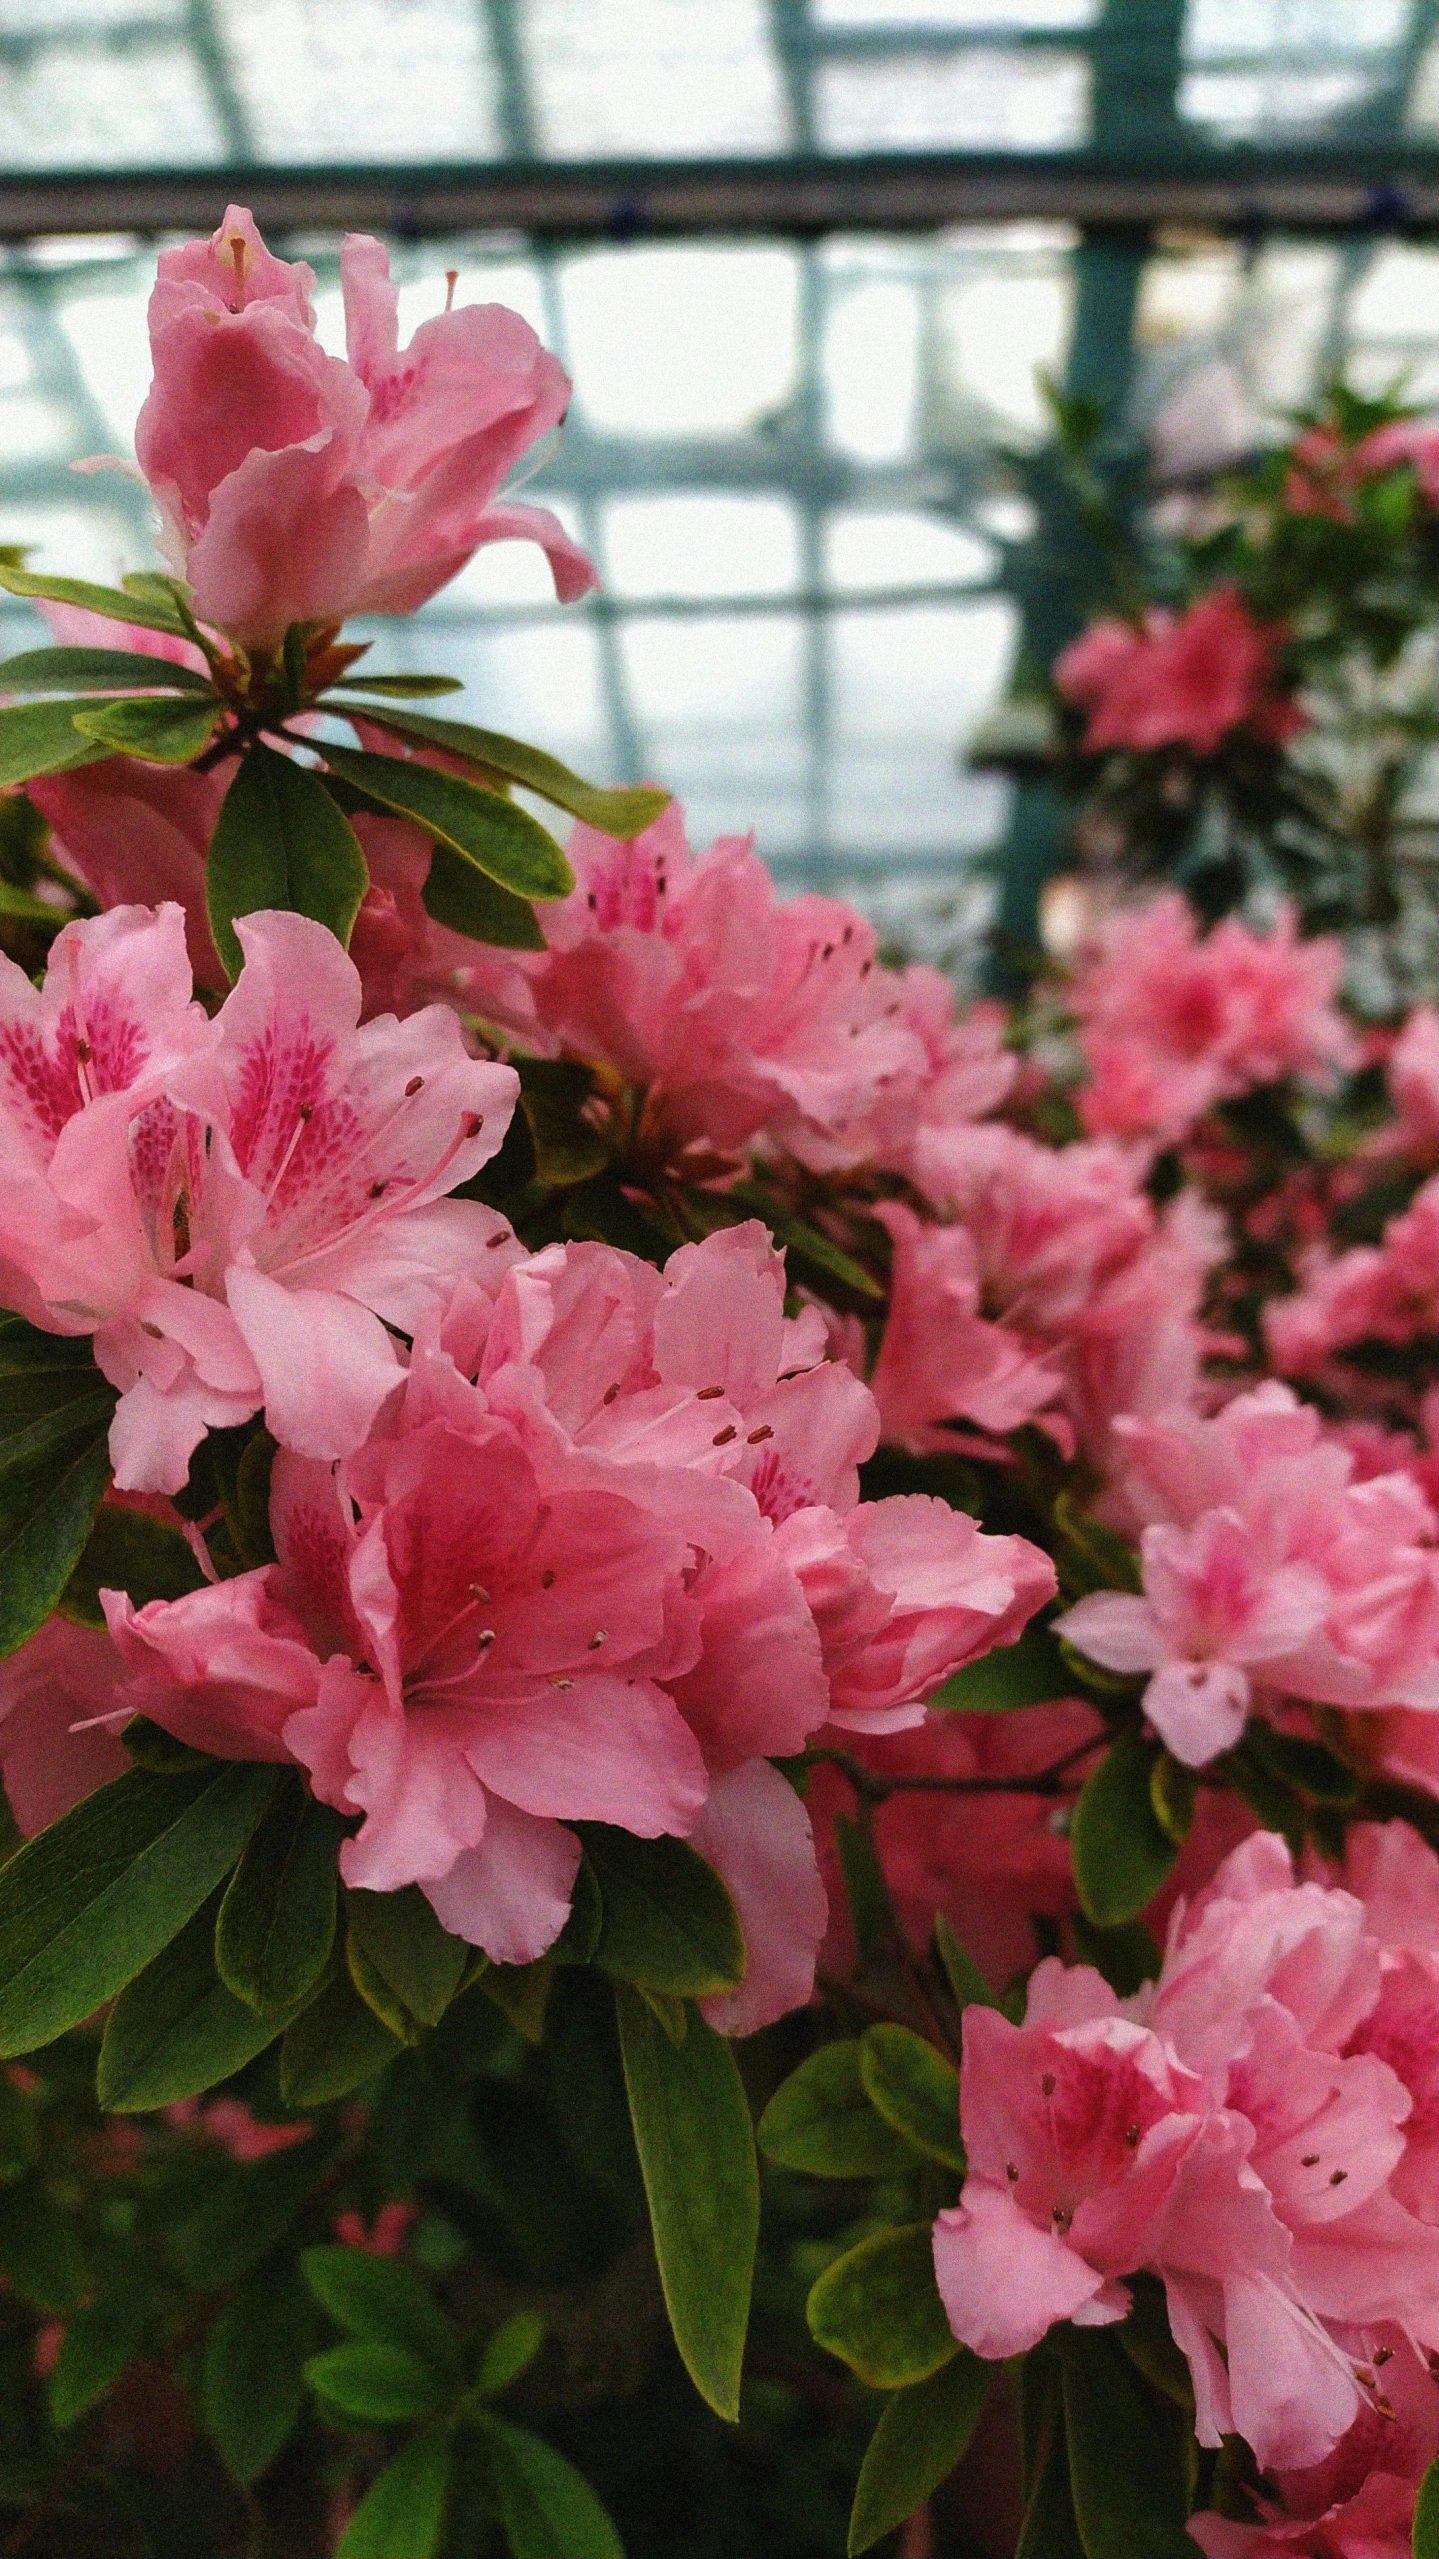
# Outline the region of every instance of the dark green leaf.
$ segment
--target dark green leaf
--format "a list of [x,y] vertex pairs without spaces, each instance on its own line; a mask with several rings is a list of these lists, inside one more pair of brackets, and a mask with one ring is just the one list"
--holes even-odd
[[885,2405],[861,2467],[849,2529],[848,2552],[855,2559],[924,2504],[966,2453],[984,2407],[996,2368],[963,2349],[926,2379],[897,2390]]
[[335,2559],[432,2559],[441,2539],[451,2463],[451,2448],[447,2432],[433,2428],[412,2440],[371,2486],[336,2545]]
[[1197,1803],[1198,1786],[1196,1773],[1164,1751],[1156,1758],[1150,1772],[1150,1800],[1159,1826],[1178,1847],[1184,1844],[1192,1827]]
[[[409,739],[433,745],[507,777],[588,824],[622,840],[630,840],[650,825],[669,803],[670,794],[647,786],[607,789],[588,784],[553,757],[521,741],[464,723],[414,714],[401,714],[357,704],[344,706],[347,716],[367,720]],[[365,679],[351,679],[357,690]]]
[[765,2156],[781,2167],[815,2175],[850,2178],[896,2173],[913,2164],[906,2145],[874,2110],[860,2076],[860,2042],[848,2039],[825,2045],[806,2059],[776,2091],[760,2119],[757,2138]]
[[346,1908],[349,1929],[370,1963],[413,2019],[426,2026],[435,2027],[457,1992],[474,1950],[446,1931],[417,1885],[398,1892],[382,1894],[360,1890],[347,1893]]
[[748,2106],[732,2050],[694,2013],[682,2044],[672,2044],[637,1992],[621,1986],[617,1998],[624,2073],[665,2298],[678,2349],[700,2393],[721,2417],[736,2418],[759,2218],[758,2175]]
[[11,694],[101,691],[111,693],[131,687],[147,692],[209,693],[212,689],[209,676],[195,669],[136,652],[73,646],[59,646],[30,649],[0,663],[0,690]]
[[1439,2458],[1428,2467],[1419,2489],[1414,2518],[1412,2542],[1413,2559],[1439,2559]]
[[1086,1782],[1075,1807],[1070,1835],[1076,1888],[1086,1916],[1099,1927],[1115,1927],[1139,1915],[1166,1881],[1180,1852],[1156,1819],[1150,1795],[1150,1775],[1158,1750],[1137,1733],[1121,1733]]
[[514,2313],[485,2343],[473,2388],[478,2397],[491,2398],[503,2392],[529,2368],[543,2343],[546,2331],[544,2319],[534,2310],[522,2310]]
[[283,2015],[261,2017],[221,1983],[213,1961],[217,1896],[213,1896],[121,1994],[107,2020],[97,2071],[97,2090],[102,2107],[121,2113],[158,2109],[215,2086],[242,2068],[282,2030]]
[[867,1957],[896,1935],[896,1922],[885,1878],[871,1838],[861,1823],[842,1813],[835,1818],[835,1839],[860,1956]]
[[58,2430],[65,2430],[106,2394],[139,2352],[152,2312],[152,2303],[146,2291],[132,2282],[79,2310],[70,2322],[49,2379],[48,2392],[51,2417]]
[[0,554],[0,589],[18,595],[72,604],[107,618],[188,637],[185,621],[173,602],[167,602],[159,593],[160,580],[134,581],[136,592],[126,592],[86,581],[26,572],[12,545]]
[[624,2559],[623,2546],[611,2520],[589,2484],[569,2462],[541,2438],[488,2414],[481,2422],[489,2449],[496,2498],[514,2559]]
[[1115,1589],[1133,1593],[1142,1586],[1135,1550],[1113,1530],[1080,1509],[1075,1495],[1067,1489],[1058,1496],[1053,1508],[1061,1586],[1066,1598],[1076,1598],[1096,1590]]
[[338,1814],[308,1796],[297,1778],[282,1782],[247,1847],[224,1894],[215,1935],[215,1957],[221,1979],[236,1997],[263,2016],[295,2009],[320,1980],[330,1957],[335,1931],[338,1850],[345,1828]]
[[1080,1912],[1075,1913],[1073,1922],[1076,1950],[1080,1960],[1093,1966],[1120,1997],[1130,1997],[1159,1974],[1160,1956],[1152,1934],[1142,1921],[1135,1920],[1116,1927],[1098,1928]]
[[86,2286],[86,2268],[74,2226],[59,2210],[38,2178],[34,2178],[0,2188],[0,2273],[24,2301],[43,2314],[67,2316],[75,2310]]
[[958,1937],[943,1913],[938,1913],[934,1921],[935,1946],[955,2000],[962,2009],[971,2004],[999,2007],[1000,2003],[978,1965]]
[[347,1927],[344,1950],[349,1980],[360,1998],[394,2038],[404,2045],[416,2045],[421,2039],[421,2028],[385,1977],[372,1964],[353,1928]]
[[1193,2559],[1185,2527],[1189,2507],[1181,2447],[1179,2412],[1153,2397],[1115,2339],[1096,2330],[1062,2332],[1063,2399],[1073,2506],[1086,2559]]
[[496,792],[439,769],[401,758],[357,752],[323,743],[320,750],[327,765],[386,811],[410,819],[520,898],[552,899],[568,895],[575,878],[558,844],[528,812]]
[[435,921],[474,940],[497,947],[544,951],[547,942],[530,903],[507,890],[444,842],[435,841],[422,894],[423,905]]
[[555,1976],[553,1959],[547,1956],[524,1966],[486,1964],[476,1980],[482,1996],[499,2008],[523,2039],[536,2048],[543,2040],[548,2003]]
[[222,708],[215,696],[208,692],[192,697],[133,697],[100,703],[74,711],[74,725],[81,735],[98,741],[105,749],[159,764],[188,765],[203,753],[212,739]]
[[245,2285],[224,2306],[208,2332],[201,2371],[200,2407],[203,2424],[231,2477],[247,2488],[268,2468],[292,2433],[304,2401],[304,2362],[313,2345],[314,2311],[292,2270],[268,2270]]
[[746,1963],[743,1933],[729,1893],[716,1872],[683,1841],[668,1837],[645,1839],[603,1825],[578,1825],[602,1897],[603,1915],[594,1960],[602,1969],[641,1988],[676,1997],[702,1997],[734,1987],[742,1980]]
[[410,2265],[336,2243],[307,2248],[300,2259],[301,2271],[314,2297],[347,2335],[361,2341],[398,2347],[428,2366],[440,2380],[453,2380],[458,2374],[458,2346],[452,2330],[421,2275]]
[[435,2414],[444,2396],[430,2368],[403,2347],[371,2341],[350,2341],[309,2358],[305,2366],[305,2380],[326,2405],[347,2418],[363,2424],[403,2424]]
[[369,882],[368,866],[355,833],[318,776],[289,757],[258,743],[244,755],[223,801],[210,846],[206,886],[207,908],[216,948],[232,980],[239,975],[243,957],[234,921],[262,908],[293,911],[325,924],[345,947]]
[[1086,2559],[1074,2512],[1062,2409],[1056,2382],[1049,2418],[1037,2447],[1034,2474],[1015,2559]]
[[251,2163],[230,2166],[196,2212],[172,2233],[171,2248],[177,2265],[190,2283],[203,2290],[219,2289],[248,2275],[290,2228],[305,2205],[326,2161],[323,2147],[307,2134],[305,2139]]
[[[392,674],[379,676],[352,675],[336,678],[331,690],[369,692],[383,698],[400,700],[432,698],[463,690],[461,679],[435,674]],[[362,706],[356,706],[360,716],[364,716]]]
[[0,2186],[11,2184],[28,2173],[38,2163],[41,2147],[41,2117],[35,2099],[28,2091],[17,2086],[7,2074],[0,2073]]
[[927,2221],[882,2231],[865,2239],[829,2266],[812,2287],[807,2304],[808,2323],[817,2343],[849,2364],[860,2379],[875,2388],[894,2388],[922,2380],[959,2353],[935,2285],[931,2224]]
[[337,1973],[286,2033],[281,2050],[281,2085],[286,2104],[299,2108],[326,2103],[349,2093],[382,2070],[404,2047],[359,1996],[346,1973]]
[[1296,1735],[1283,1734],[1257,1719],[1250,1725],[1247,1736],[1249,1748],[1278,1779],[1320,1803],[1347,1807],[1356,1801],[1362,1785],[1358,1772],[1322,1743]]
[[609,1162],[610,1150],[602,1133],[581,1112],[595,1087],[591,1069],[577,1062],[536,1058],[518,1061],[521,1089],[521,1103],[533,1146],[537,1178],[559,1188],[589,1179]]
[[89,1537],[58,1603],[62,1614],[74,1622],[98,1628],[106,1623],[99,1597],[100,1589],[123,1590],[139,1607],[155,1599],[175,1600],[202,1586],[204,1579],[195,1555],[179,1532],[139,1511],[106,1502],[96,1513]]
[[923,2038],[901,2023],[883,2023],[868,2027],[860,2043],[860,2078],[873,2106],[890,2126],[923,2154],[964,2174],[966,2163],[959,2132],[959,2081],[955,2066]]
[[94,1793],[0,1867],[0,2055],[31,2051],[78,2023],[115,1995],[183,1928],[237,1858],[273,1790],[277,1771],[261,1764],[214,1764],[191,1773],[164,1777],[137,1768]]
[[1046,1627],[1031,1624],[1015,1643],[996,1649],[954,1674],[931,1696],[930,1705],[938,1709],[986,1713],[1000,1713],[1074,1695],[1074,1682],[1064,1663],[1057,1641]]
[[94,1366],[89,1344],[43,1333],[16,1317],[0,1318],[0,1656],[14,1651],[42,1624],[59,1600],[85,1546],[109,1473],[107,1435],[116,1395]]

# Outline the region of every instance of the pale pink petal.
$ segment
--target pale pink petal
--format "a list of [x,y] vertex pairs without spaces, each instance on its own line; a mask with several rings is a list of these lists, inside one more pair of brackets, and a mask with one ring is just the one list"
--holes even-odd
[[645,1679],[583,1672],[563,1691],[550,1684],[511,1704],[490,1704],[464,1742],[465,1758],[489,1790],[530,1813],[562,1819],[607,1821],[645,1836],[689,1831],[706,1795],[706,1777],[699,1747],[668,1695]]
[[715,1868],[730,1891],[744,1930],[747,1966],[741,1987],[701,2001],[702,2013],[716,2030],[731,2036],[749,2035],[811,1999],[816,1960],[828,1918],[827,1897],[818,1870],[809,1818],[802,1801],[779,1771],[760,1758],[713,1780],[707,1802],[690,1836],[691,1845]]
[[581,1851],[577,1837],[557,1822],[536,1818],[493,1796],[488,1800],[485,1830],[478,1845],[461,1852],[447,1873],[422,1887],[443,1926],[467,1942],[480,1947],[497,1963],[525,1964],[547,1952],[566,1922]]
[[226,1276],[229,1304],[261,1375],[267,1424],[280,1444],[308,1457],[332,1459],[349,1455],[362,1444],[388,1395],[402,1382],[397,1350],[380,1319],[353,1300],[312,1289],[294,1292],[257,1270],[236,1266]]
[[1116,1672],[1134,1674],[1153,1671],[1166,1655],[1166,1644],[1149,1602],[1136,1596],[1114,1592],[1098,1592],[1083,1597],[1055,1621],[1055,1631],[1091,1659]]
[[1085,2263],[1053,2229],[1036,2226],[1003,2191],[970,2177],[961,2204],[939,2213],[934,2232],[935,2276],[950,2326],[959,2341],[986,2358],[1000,2359],[1029,2350],[1054,2326],[1097,2298],[1105,2278]]

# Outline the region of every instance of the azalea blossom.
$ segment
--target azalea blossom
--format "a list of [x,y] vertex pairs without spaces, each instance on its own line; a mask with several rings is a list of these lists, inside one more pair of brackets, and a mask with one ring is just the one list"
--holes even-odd
[[1087,714],[1083,748],[1092,755],[1114,750],[1148,752],[1183,745],[1199,758],[1211,757],[1239,729],[1279,745],[1307,724],[1302,710],[1281,688],[1276,662],[1284,630],[1256,622],[1236,588],[1220,585],[1178,615],[1152,610],[1140,627],[1108,618],[1093,625],[1058,656],[1052,672],[1059,691]]
[[595,584],[593,566],[549,510],[503,500],[499,488],[520,458],[564,417],[569,380],[522,319],[497,305],[450,309],[423,323],[407,349],[398,348],[397,293],[381,243],[349,234],[341,251],[348,358],[327,354],[315,336],[312,269],[271,255],[246,210],[232,206],[211,239],[162,251],[148,316],[155,376],[135,433],[139,465],[157,501],[170,564],[188,581],[198,618],[251,650],[274,650],[290,624],[339,622],[352,613],[409,613],[447,582],[484,543],[519,538],[540,543],[566,600]]
[[247,964],[213,1025],[193,1003],[179,907],[128,909],[63,929],[39,993],[8,959],[0,968],[0,1137],[9,1177],[0,1214],[0,1295],[35,1321],[57,1331],[94,1334],[96,1362],[122,1392],[110,1439],[118,1484],[173,1493],[205,1429],[240,1422],[262,1406],[278,1439],[304,1453],[333,1458],[356,1448],[401,1375],[393,1331],[411,1332],[457,1273],[482,1252],[496,1221],[480,1206],[444,1198],[495,1152],[515,1103],[513,1070],[469,1058],[455,1017],[442,1007],[357,1028],[361,992],[355,967],[324,927],[289,913],[251,915],[237,925]]

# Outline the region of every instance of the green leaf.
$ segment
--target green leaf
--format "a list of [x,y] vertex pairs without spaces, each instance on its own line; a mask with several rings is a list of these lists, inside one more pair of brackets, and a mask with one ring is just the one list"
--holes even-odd
[[983,2411],[996,2368],[963,2349],[927,2379],[900,2389],[887,2401],[861,2466],[849,2528],[848,2553],[856,2559],[923,2505],[964,2456]]
[[1074,1695],[1074,1681],[1064,1662],[1058,1643],[1047,1627],[1031,1624],[1014,1644],[998,1648],[953,1674],[929,1699],[930,1706],[948,1711],[1001,1713]]
[[1001,2003],[974,1959],[958,1937],[943,1912],[935,1914],[934,1933],[936,1950],[953,1995],[961,2010],[972,2004],[999,2008]]
[[493,2485],[514,2559],[624,2559],[623,2547],[608,2514],[583,2476],[542,2438],[488,2414],[481,2420],[490,2455]]
[[474,1949],[445,1930],[424,1894],[413,1884],[401,1891],[383,1894],[356,1889],[346,1894],[348,1928],[376,1973],[397,1997],[408,2015],[426,2026],[436,2027],[459,1988]]
[[130,697],[78,709],[73,713],[74,725],[81,735],[96,740],[108,750],[159,764],[188,765],[203,753],[213,737],[223,707],[211,692],[192,698]]
[[432,2559],[441,2539],[451,2466],[451,2447],[447,2432],[433,2428],[415,2438],[379,2476],[358,2507],[336,2546],[335,2559]]
[[117,1397],[94,1365],[89,1344],[43,1333],[17,1317],[0,1318],[0,1657],[14,1651],[45,1621],[60,1599],[84,1549],[109,1476],[107,1433]]
[[454,2381],[459,2371],[457,2340],[422,2276],[408,2264],[337,2243],[306,2248],[300,2259],[301,2272],[312,2294],[334,2321],[353,2339],[400,2348],[427,2366],[440,2381]]
[[1098,1928],[1080,1912],[1075,1913],[1073,1921],[1076,1951],[1081,1961],[1093,1966],[1119,1997],[1131,1997],[1147,1982],[1157,1978],[1161,1957],[1150,1930],[1138,1919],[1116,1927]]
[[964,2174],[966,2162],[959,2132],[959,2083],[957,2070],[932,2044],[900,2023],[879,2023],[867,2029],[860,2042],[860,2070],[864,2088],[877,2112],[897,2132],[924,2155]]
[[[442,675],[417,673],[374,676],[347,676],[336,678],[330,690],[368,692],[384,698],[400,700],[432,698],[463,690],[461,679]],[[362,706],[356,706],[362,717]]]
[[1057,1497],[1053,1513],[1062,1591],[1067,1598],[1076,1598],[1097,1590],[1116,1589],[1134,1594],[1142,1588],[1139,1564],[1133,1546],[1106,1525],[1080,1510],[1074,1492],[1066,1490]]
[[513,2314],[485,2343],[473,2388],[477,2397],[490,2398],[499,2395],[527,2370],[542,2346],[546,2332],[545,2321],[537,2311],[521,2310]]
[[373,1966],[353,1929],[347,1927],[344,1950],[349,1979],[362,2000],[395,2039],[405,2045],[417,2045],[421,2039],[421,2028],[383,1975]]
[[68,2316],[75,2310],[86,2287],[86,2267],[74,2226],[59,2210],[38,2177],[0,2188],[0,2272],[18,2295],[33,2308],[46,2315]]
[[700,2393],[721,2417],[736,2418],[759,2218],[758,2174],[747,2100],[731,2048],[694,2013],[682,2044],[672,2044],[638,1993],[621,1985],[617,1997],[622,2061],[664,2294],[678,2350]]
[[100,1589],[124,1590],[139,1607],[154,1599],[173,1601],[203,1586],[203,1577],[197,1559],[182,1534],[144,1513],[109,1503],[101,1503],[83,1551],[57,1603],[62,1615],[74,1622],[100,1629],[106,1623],[99,1597]]
[[0,2074],[0,2186],[13,2184],[36,2166],[41,2154],[41,2119],[35,2098],[5,2074]]
[[435,921],[474,940],[497,947],[542,951],[548,946],[531,904],[504,888],[443,841],[434,842],[429,870],[421,894],[425,909]]
[[1150,1793],[1150,1771],[1159,1752],[1136,1732],[1122,1733],[1085,1783],[1075,1807],[1070,1836],[1076,1888],[1086,1917],[1099,1927],[1115,1927],[1138,1916],[1166,1882],[1180,1851],[1156,1819]]
[[309,2387],[340,2415],[363,2424],[404,2424],[436,2414],[444,2395],[431,2368],[403,2347],[366,2340],[343,2343],[308,2359],[303,2370]]
[[1439,2458],[1428,2467],[1419,2489],[1414,2516],[1412,2544],[1413,2559],[1439,2559]]
[[244,2285],[222,2308],[207,2334],[201,2370],[200,2407],[202,2422],[228,2473],[242,2487],[249,2487],[269,2467],[293,2431],[304,2402],[304,2363],[313,2343],[314,2310],[292,2270],[267,2270]]
[[210,846],[206,884],[207,910],[217,950],[232,980],[239,975],[244,956],[234,929],[235,920],[260,909],[282,909],[305,915],[327,926],[345,947],[369,883],[368,865],[353,829],[316,773],[259,742],[244,755],[221,807]]
[[280,2055],[281,2088],[286,2104],[298,2108],[327,2103],[352,2091],[380,2072],[404,2047],[359,1996],[346,1973],[338,1973],[286,2032]]
[[814,2175],[849,2178],[898,2173],[913,2164],[907,2146],[875,2111],[861,2079],[859,2040],[847,2039],[826,2044],[807,2058],[774,2093],[760,2119],[756,2134],[761,2152],[777,2166]]
[[[343,706],[346,716],[364,719],[406,738],[428,743],[499,773],[588,824],[622,840],[631,840],[655,820],[669,803],[671,794],[651,787],[607,789],[588,784],[552,756],[521,741],[465,723],[419,715],[383,711],[359,703]],[[356,677],[351,683],[359,690],[365,679]]]
[[163,1777],[137,1768],[97,1791],[22,1848],[0,1871],[0,2056],[32,2051],[79,2022],[125,1987],[184,1926],[235,1862],[277,1781],[273,1766],[212,1763],[191,1773]]
[[870,2387],[890,2389],[925,2379],[960,2352],[939,2297],[934,2274],[931,2223],[926,2221],[877,2232],[834,2261],[819,2277],[808,2296],[807,2318],[816,2342],[846,2362]]
[[338,1850],[345,1826],[336,1812],[310,1798],[296,1778],[281,1783],[235,1870],[221,1904],[215,1935],[215,1959],[221,1979],[236,1998],[264,2016],[294,2010],[319,1981],[330,1958],[335,1932]]
[[897,1926],[886,1880],[870,1834],[860,1822],[843,1813],[835,1817],[835,1840],[859,1951],[866,1959],[887,1942],[895,1942]]
[[0,663],[0,690],[7,693],[114,692],[131,686],[147,692],[212,693],[209,676],[190,667],[136,652],[74,646],[58,646],[30,649]]
[[527,1059],[516,1061],[521,1083],[521,1103],[534,1151],[537,1178],[558,1188],[587,1180],[606,1166],[611,1151],[601,1131],[582,1115],[582,1107],[594,1090],[594,1078],[588,1066],[570,1060]]
[[708,1996],[738,1985],[745,1971],[744,1936],[729,1893],[715,1870],[682,1840],[668,1837],[645,1839],[605,1826],[582,1824],[578,1826],[602,1897],[603,1915],[593,1961],[613,1976],[647,1990],[679,1998]]
[[51,2418],[58,2430],[66,2430],[110,2389],[139,2352],[153,2310],[150,2294],[132,2282],[79,2310],[69,2324],[47,2387]]
[[64,700],[29,703],[0,709],[0,786],[6,787],[48,774],[70,770],[103,759],[111,750],[79,732],[74,725],[75,702]]
[[520,898],[555,899],[569,894],[575,878],[558,844],[528,812],[496,792],[439,769],[402,758],[344,750],[325,742],[319,747],[327,765],[385,811],[410,819]]
[[8,545],[0,556],[0,589],[21,596],[71,603],[103,617],[188,637],[185,621],[173,603],[164,602],[158,591],[159,580],[134,581],[137,592],[127,592],[86,581],[26,572],[14,547]]
[[106,2023],[97,2072],[97,2091],[102,2107],[123,2113],[157,2109],[213,2087],[247,2065],[279,2032],[286,2019],[279,2015],[260,2017],[222,1983],[216,1972],[213,1952],[218,1895],[212,1898],[121,1994]]
[[1062,2408],[1056,2379],[1051,2388],[1045,2426],[1038,2445],[1033,2479],[1015,2559],[1086,2559],[1074,2512]]
[[202,2291],[216,2290],[247,2276],[289,2230],[307,2202],[327,2159],[323,2146],[307,2134],[305,2139],[254,2162],[229,2166],[195,2213],[172,2232],[170,2246],[176,2264],[189,2282]]
[[1061,2331],[1063,2399],[1073,2505],[1085,2559],[1192,2559],[1192,2546],[1185,2529],[1189,2505],[1179,2434],[1180,2414],[1154,2398],[1115,2339],[1096,2331]]

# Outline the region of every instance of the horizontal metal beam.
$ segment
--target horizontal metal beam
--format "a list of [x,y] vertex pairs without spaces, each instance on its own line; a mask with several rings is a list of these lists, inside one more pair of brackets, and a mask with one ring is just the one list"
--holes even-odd
[[182,232],[214,228],[228,200],[244,201],[273,232],[362,228],[415,238],[500,229],[544,238],[629,240],[701,233],[818,235],[848,231],[910,231],[1031,219],[1072,221],[1089,229],[1132,231],[1163,225],[1319,233],[1365,229],[1439,232],[1439,150],[1338,145],[1332,150],[1187,149],[1145,165],[1087,153],[874,155],[786,160],[285,168],[6,175],[0,178],[0,242],[52,235]]

